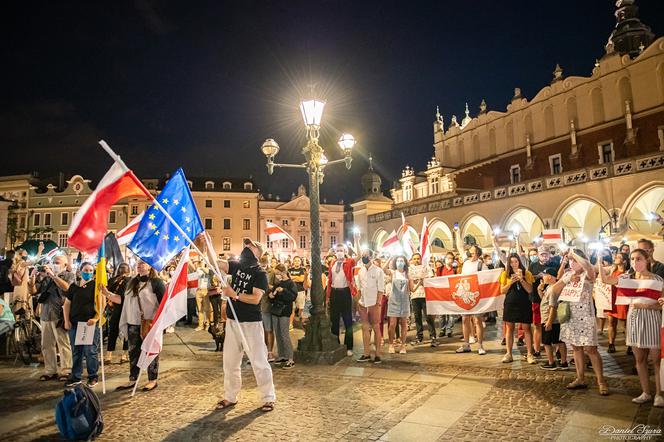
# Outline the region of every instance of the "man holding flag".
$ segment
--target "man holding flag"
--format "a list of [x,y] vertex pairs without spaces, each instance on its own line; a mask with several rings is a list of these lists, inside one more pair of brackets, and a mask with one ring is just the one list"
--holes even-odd
[[[260,242],[245,238],[244,243],[245,247],[241,253],[239,261],[220,261],[220,270],[232,276],[232,287],[224,287],[223,294],[231,300],[227,303],[227,312],[226,332],[223,351],[224,387],[224,399],[218,402],[217,409],[228,409],[236,405],[241,386],[241,367],[243,351],[248,355],[263,403],[261,410],[265,412],[273,411],[276,398],[271,369],[268,359],[267,348],[264,342],[264,334],[260,304],[262,296],[266,294],[268,288],[267,275],[257,261],[263,255],[264,247]],[[231,301],[236,311],[230,308]],[[246,340],[243,345],[242,332]]]

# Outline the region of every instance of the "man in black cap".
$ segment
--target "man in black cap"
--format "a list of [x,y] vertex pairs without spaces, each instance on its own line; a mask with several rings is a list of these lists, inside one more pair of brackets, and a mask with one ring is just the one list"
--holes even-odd
[[[232,408],[237,402],[237,397],[241,388],[241,367],[243,351],[247,354],[254,373],[263,404],[261,411],[268,412],[273,410],[276,397],[271,368],[268,359],[267,348],[264,342],[264,333],[260,303],[262,296],[266,294],[268,287],[267,273],[259,264],[259,258],[263,255],[264,247],[260,242],[244,238],[244,248],[240,255],[239,261],[220,261],[220,270],[232,276],[232,284],[223,289],[223,295],[228,297],[226,331],[223,352],[224,390],[224,399],[218,402],[217,409]],[[242,338],[242,333],[246,340],[246,344]]]

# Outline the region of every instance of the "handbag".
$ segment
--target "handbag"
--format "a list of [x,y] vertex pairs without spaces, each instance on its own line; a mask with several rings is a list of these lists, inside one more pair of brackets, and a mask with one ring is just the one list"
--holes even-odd
[[569,302],[562,301],[558,303],[557,310],[557,319],[560,324],[562,324],[568,322],[570,318],[571,314],[570,306]]
[[145,319],[142,307],[140,300],[140,291],[147,286],[147,281],[143,286],[139,288],[137,298],[141,319],[140,329],[140,333],[141,339],[145,339],[152,325],[153,321],[152,319]]
[[270,306],[270,313],[273,315],[278,316],[282,316],[287,306],[285,304],[279,303],[271,303]]

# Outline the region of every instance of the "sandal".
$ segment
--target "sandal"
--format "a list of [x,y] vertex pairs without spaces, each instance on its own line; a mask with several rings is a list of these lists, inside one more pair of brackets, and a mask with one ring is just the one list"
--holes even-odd
[[605,383],[600,383],[598,384],[599,390],[599,394],[603,396],[607,396],[610,394],[609,391],[608,385]]
[[566,388],[571,390],[580,389],[584,389],[588,388],[587,384],[579,379],[575,379],[575,380],[568,384]]
[[39,377],[39,381],[47,381],[59,379],[57,374],[53,374],[51,375],[42,375]]
[[[154,390],[158,385],[156,381],[152,382],[150,382],[143,387],[142,390],[144,392],[148,392]],[[151,386],[149,385],[152,384]]]
[[274,410],[274,402],[267,402],[261,407],[261,411],[264,412],[270,412]]
[[216,404],[216,410],[221,410],[233,408],[237,403],[238,402],[231,402],[225,399],[220,401]]

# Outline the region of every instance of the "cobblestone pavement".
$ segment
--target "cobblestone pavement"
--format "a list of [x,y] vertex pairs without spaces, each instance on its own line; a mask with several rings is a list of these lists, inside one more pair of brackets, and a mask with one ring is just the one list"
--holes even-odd
[[[100,440],[308,440],[536,440],[608,440],[598,435],[599,428],[606,422],[624,429],[638,423],[664,429],[661,410],[648,405],[636,406],[629,400],[640,392],[623,346],[615,355],[602,354],[611,371],[609,382],[613,395],[607,398],[599,397],[594,379],[588,375],[590,389],[583,391],[568,391],[563,386],[575,377],[572,371],[549,372],[519,361],[507,366],[500,361],[504,349],[494,340],[485,344],[489,352],[485,357],[476,353],[456,354],[454,350],[460,342],[458,338],[443,338],[439,347],[431,348],[427,345],[411,346],[407,355],[384,355],[385,362],[380,365],[365,365],[348,358],[333,366],[306,366],[299,364],[292,370],[273,369],[278,399],[273,413],[262,413],[250,367],[243,367],[244,386],[238,405],[226,413],[213,410],[221,396],[223,381],[220,353],[215,353],[206,333],[179,327],[175,335],[167,335],[158,388],[150,393],[138,393],[132,400],[127,392],[113,392],[114,387],[126,381],[128,366],[116,364],[107,367],[108,394],[101,395],[105,428]],[[12,366],[12,361],[0,361],[0,433],[0,440],[59,440],[53,417],[54,404],[62,395],[61,384],[38,382],[39,368]],[[361,342],[360,333],[355,333],[356,342]],[[294,330],[294,339],[302,334]]]

